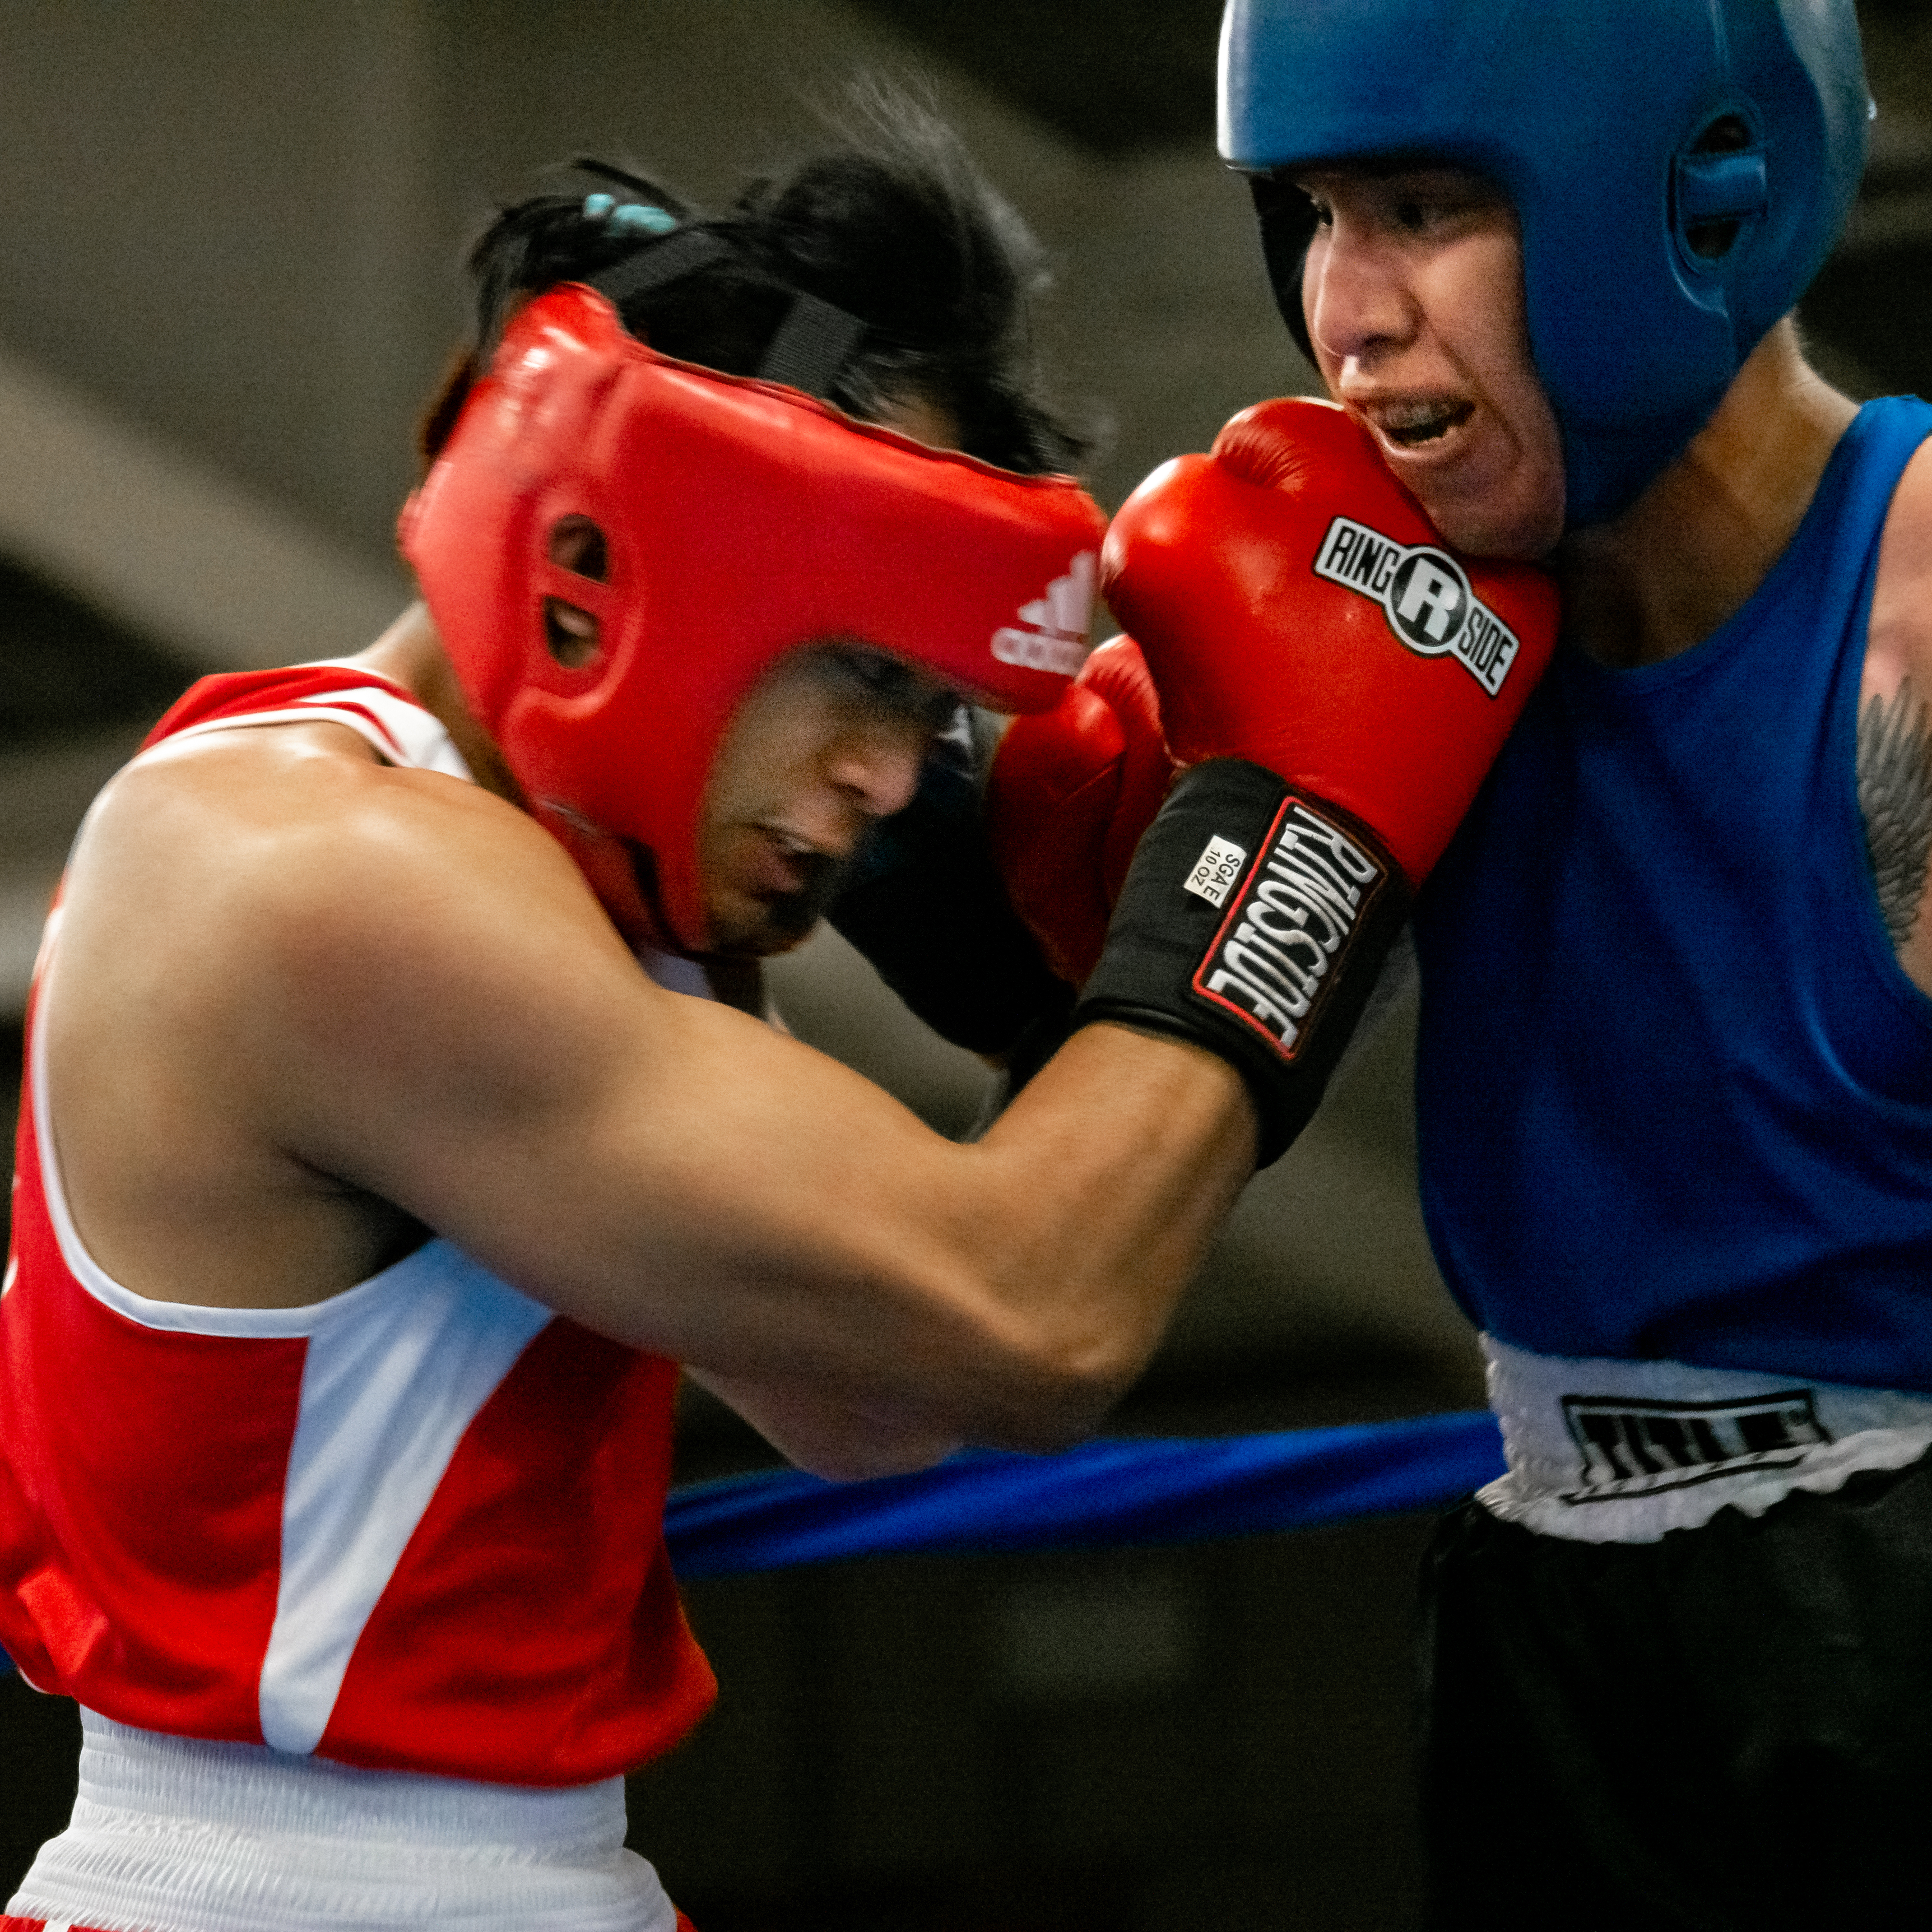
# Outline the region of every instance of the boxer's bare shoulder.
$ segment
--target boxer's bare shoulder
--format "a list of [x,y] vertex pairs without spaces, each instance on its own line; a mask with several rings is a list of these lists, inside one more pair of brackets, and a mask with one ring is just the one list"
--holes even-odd
[[[322,1298],[363,1278],[417,1234],[406,1214],[311,1156],[312,1112],[329,1104],[327,1087],[298,1072],[305,1036],[339,1007],[380,1015],[413,983],[394,963],[407,950],[428,974],[490,920],[514,927],[518,910],[548,927],[574,914],[568,943],[620,950],[571,866],[528,818],[478,787],[385,764],[349,729],[321,723],[239,729],[163,743],[127,769],[97,801],[68,869],[58,946],[42,989],[50,1103],[70,1200],[85,1240],[108,1274],[150,1298],[228,1305],[294,1305]],[[447,1011],[461,1004],[460,983],[444,987]]]

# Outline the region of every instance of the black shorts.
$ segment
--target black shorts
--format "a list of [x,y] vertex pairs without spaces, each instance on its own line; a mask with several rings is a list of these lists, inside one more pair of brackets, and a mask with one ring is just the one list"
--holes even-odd
[[1442,1524],[1424,1565],[1423,1804],[1431,1870],[1431,1927],[1565,1932],[1859,1928],[1932,1924],[1932,1457],[1898,1472],[1859,1474],[1833,1495],[1792,1494],[1757,1520],[1730,1510],[1649,1545],[1590,1545],[1535,1534],[1467,1504]]

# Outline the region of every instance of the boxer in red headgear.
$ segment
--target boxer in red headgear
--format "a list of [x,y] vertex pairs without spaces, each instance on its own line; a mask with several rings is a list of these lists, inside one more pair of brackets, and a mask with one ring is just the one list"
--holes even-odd
[[1086,1427],[1137,1369],[1252,1153],[1240,1082],[1209,1055],[1097,1032],[1002,1141],[956,1148],[863,1081],[723,1003],[662,991],[638,965],[700,992],[721,952],[742,961],[795,941],[878,824],[906,805],[962,697],[1015,711],[1054,704],[1081,662],[1101,517],[1061,469],[1076,447],[1032,398],[1019,353],[1024,261],[1009,221],[942,133],[904,117],[874,152],[838,152],[710,220],[639,184],[511,208],[478,248],[478,338],[430,416],[435,460],[404,524],[426,598],[360,657],[198,686],[99,800],[74,854],[37,980],[0,1349],[0,1644],[32,1682],[83,1706],[88,1802],[8,1907],[25,1920],[188,1928],[238,1914],[253,1926],[671,1927],[650,1868],[624,1850],[621,1774],[675,1742],[712,1695],[665,1563],[660,1528],[677,1364],[689,1362],[800,1459],[835,1474],[921,1464],[962,1439],[1040,1444]]
[[[758,680],[808,640],[848,640],[918,668],[942,685],[1009,714],[1050,709],[1083,663],[1102,518],[1069,478],[1018,475],[851,418],[794,388],[672,361],[627,334],[609,301],[578,284],[545,292],[517,316],[428,480],[404,514],[402,541],[471,710],[502,752],[531,809],[572,853],[620,928],[633,941],[700,953],[719,945],[699,865],[700,808],[720,742]],[[783,563],[759,569],[748,542]]]
[[[1306,1111],[1403,886],[1396,841],[1287,782],[1266,734],[1182,783],[1126,877],[1080,1029],[976,1145],[950,1144],[867,1082],[724,1002],[666,991],[638,966],[691,989],[797,938],[832,881],[908,804],[960,695],[1018,710],[1054,705],[1081,661],[1099,514],[1057,469],[1072,446],[1029,396],[1012,226],[940,131],[904,114],[878,151],[836,153],[710,221],[650,190],[542,198],[507,212],[478,248],[478,333],[426,424],[434,465],[404,523],[426,598],[359,657],[196,686],[98,800],[77,843],[36,976],[0,1347],[0,1643],[31,1681],[84,1707],[86,1801],[6,1909],[26,1921],[149,1927],[672,1928],[676,1916],[647,1864],[624,1850],[621,1774],[682,1736],[712,1692],[680,1610],[661,1536],[674,1384],[686,1364],[796,1460],[837,1476],[920,1466],[962,1442],[1046,1447],[1090,1427],[1144,1364],[1222,1210]],[[1378,604],[1318,586],[1304,629],[1351,655],[1357,713],[1463,669],[1391,644]],[[1264,1027],[1229,1004],[1247,962],[1271,980]],[[1271,935],[1297,903],[1322,935],[1294,961]],[[1346,766],[1348,705],[1334,703],[1315,735]]]

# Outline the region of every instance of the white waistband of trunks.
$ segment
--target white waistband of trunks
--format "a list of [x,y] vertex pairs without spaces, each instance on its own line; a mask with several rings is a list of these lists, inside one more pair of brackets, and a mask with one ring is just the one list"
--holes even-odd
[[1727,1506],[1757,1516],[1792,1491],[1833,1492],[1858,1471],[1901,1468],[1932,1448],[1932,1396],[1818,1382],[1799,1376],[1706,1369],[1672,1361],[1563,1358],[1534,1354],[1484,1336],[1490,1402],[1502,1424],[1508,1472],[1479,1492],[1479,1500],[1496,1516],[1544,1534],[1596,1544],[1654,1542],[1670,1530],[1699,1526]]
[[566,1790],[518,1787],[404,1773],[361,1770],[253,1745],[208,1742],[149,1733],[85,1711],[79,1794],[70,1828],[46,1844],[6,1911],[21,1916],[136,1932],[346,1932],[432,1926],[450,1932],[673,1932],[676,1914],[650,1864],[622,1846],[626,1823],[622,1778]]

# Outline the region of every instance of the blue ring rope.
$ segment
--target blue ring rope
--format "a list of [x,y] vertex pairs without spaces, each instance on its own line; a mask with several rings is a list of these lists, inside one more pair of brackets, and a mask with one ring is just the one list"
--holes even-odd
[[968,1451],[920,1474],[837,1485],[794,1471],[764,1472],[687,1486],[668,1498],[664,1526],[673,1566],[681,1579],[700,1580],[889,1553],[1019,1551],[1222,1540],[1354,1518],[1444,1506],[1499,1475],[1504,1467],[1498,1426],[1488,1412],[1466,1412],[1390,1423],[1212,1438],[1100,1439],[1049,1456]]

